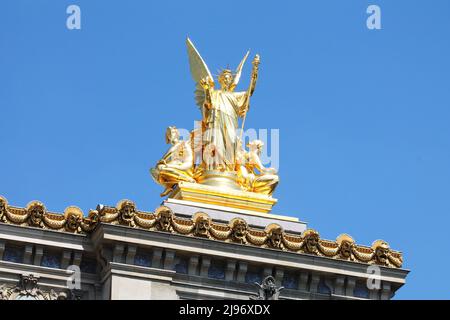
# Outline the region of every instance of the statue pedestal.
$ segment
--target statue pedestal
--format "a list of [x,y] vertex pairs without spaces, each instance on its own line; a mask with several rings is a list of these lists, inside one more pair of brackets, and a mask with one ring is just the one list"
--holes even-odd
[[236,191],[242,192],[242,188],[237,184],[238,177],[236,173],[231,171],[229,172],[224,172],[216,170],[203,170],[196,180],[199,184],[209,186],[215,187],[216,189]]
[[277,203],[277,199],[271,197],[271,196],[239,190],[235,190],[221,186],[214,186],[197,183],[180,182],[173,193],[170,198],[188,201],[221,206],[257,212],[268,213],[271,211],[273,206]]

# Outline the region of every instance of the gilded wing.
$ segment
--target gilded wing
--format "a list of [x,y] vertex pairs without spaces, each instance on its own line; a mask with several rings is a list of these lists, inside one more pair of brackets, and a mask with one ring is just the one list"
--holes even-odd
[[238,66],[235,72],[235,73],[232,86],[231,87],[232,92],[237,85],[238,85],[241,75],[243,67],[250,52],[248,50],[246,54]]
[[204,90],[199,83],[201,79],[208,77],[212,80],[214,80],[206,64],[193,44],[188,37],[186,41],[189,60],[190,70],[193,79],[196,83],[196,88],[194,92],[195,96],[196,103],[200,108],[203,107],[205,96]]

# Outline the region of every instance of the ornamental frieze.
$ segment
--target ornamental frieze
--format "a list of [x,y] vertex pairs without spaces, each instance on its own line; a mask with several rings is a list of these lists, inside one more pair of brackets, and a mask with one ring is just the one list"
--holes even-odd
[[371,264],[375,264],[387,267],[401,268],[403,260],[401,252],[392,250],[386,241],[380,240],[374,241],[371,247],[356,244],[353,238],[346,234],[339,235],[335,241],[331,240],[321,239],[319,233],[312,229],[305,230],[301,235],[286,233],[281,226],[275,223],[270,224],[264,229],[258,229],[250,227],[244,218],[238,217],[231,220],[226,224],[215,222],[205,212],[198,212],[189,219],[176,216],[169,207],[161,206],[153,212],[144,212],[137,209],[135,203],[130,200],[122,200],[114,207],[100,205],[94,210],[90,210],[86,218],[79,207],[71,206],[66,209],[63,214],[48,212],[43,204],[38,201],[32,201],[24,208],[10,206],[5,198],[0,196],[0,221],[4,223],[81,234],[90,234],[99,223],[119,225],[151,231],[171,233],[190,237],[194,237],[290,252],[313,255],[335,259]]

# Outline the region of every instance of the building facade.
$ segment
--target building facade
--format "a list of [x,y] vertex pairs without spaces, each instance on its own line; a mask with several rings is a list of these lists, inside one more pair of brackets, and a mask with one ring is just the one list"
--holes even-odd
[[[408,271],[401,268],[402,260],[401,253],[390,249],[385,241],[377,241],[370,247],[357,245],[350,236],[343,234],[334,241],[322,239],[315,230],[308,229],[306,224],[295,218],[169,198],[152,213],[138,210],[132,201],[124,200],[113,206],[100,205],[86,216],[76,207],[68,207],[63,214],[49,212],[41,202],[33,201],[25,208],[13,207],[1,196],[0,206],[0,299],[96,299],[101,300],[138,299],[247,299],[258,291],[255,282],[260,283],[265,276],[272,275],[278,286],[284,286],[278,299],[390,299],[404,283]],[[379,280],[379,286],[369,289],[367,282]],[[374,280],[371,266],[381,274]]]

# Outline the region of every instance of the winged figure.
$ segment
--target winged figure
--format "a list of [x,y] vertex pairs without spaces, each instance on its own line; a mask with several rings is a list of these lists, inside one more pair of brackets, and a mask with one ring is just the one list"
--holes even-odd
[[249,100],[255,90],[260,60],[257,54],[252,63],[253,64],[250,85],[246,91],[236,92],[235,89],[239,82],[244,64],[250,52],[247,52],[242,60],[234,72],[228,68],[221,71],[217,78],[220,88],[215,88],[215,83],[212,75],[203,59],[189,38],[186,40],[191,74],[193,79],[196,83],[195,96],[196,103],[202,111],[202,152],[204,169],[210,170],[231,171],[235,171],[236,161],[238,124],[239,116],[244,118],[249,108]]

